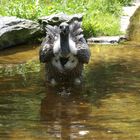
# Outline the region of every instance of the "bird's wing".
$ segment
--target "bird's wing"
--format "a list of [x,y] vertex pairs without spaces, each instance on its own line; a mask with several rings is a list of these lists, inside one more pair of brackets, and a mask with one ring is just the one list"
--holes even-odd
[[70,34],[72,39],[75,43],[75,47],[77,47],[74,49],[77,49],[77,56],[79,60],[79,62],[84,63],[88,63],[90,58],[90,51],[86,41],[84,37],[83,32],[81,25],[81,22],[76,21],[74,22],[70,25]]
[[81,27],[81,22],[75,21],[70,25],[70,32],[71,36],[75,41],[79,39],[77,38],[81,37],[78,35],[82,35],[83,31]]
[[81,38],[78,44],[77,45],[77,50],[78,48],[77,55],[79,62],[84,63],[88,63],[90,58],[90,54],[91,56],[89,48],[84,38]]
[[54,43],[56,36],[57,38],[60,33],[60,30],[58,26],[55,26],[47,25],[46,29],[46,33],[49,38],[49,41],[51,42],[48,42],[53,44]]
[[43,62],[44,63],[48,61],[54,56],[53,51],[53,46],[55,41],[58,36],[60,31],[59,32],[59,28],[57,26],[53,26],[49,25],[46,27],[46,37],[44,38],[40,48],[39,55],[40,62]]

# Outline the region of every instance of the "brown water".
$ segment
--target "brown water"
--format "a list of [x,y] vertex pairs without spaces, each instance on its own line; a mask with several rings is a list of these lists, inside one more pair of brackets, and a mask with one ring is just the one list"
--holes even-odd
[[44,82],[43,71],[38,61],[28,62],[28,64],[21,64],[29,59],[33,60],[37,59],[38,49],[36,48],[28,49],[26,47],[18,51],[14,49],[0,53],[0,128],[0,140],[140,140],[140,48],[131,46],[120,47],[118,46],[98,46],[94,47],[91,47],[92,55],[90,65],[86,66],[84,74],[85,78],[85,85],[76,88],[68,86],[66,87],[61,86],[54,88],[45,85]]

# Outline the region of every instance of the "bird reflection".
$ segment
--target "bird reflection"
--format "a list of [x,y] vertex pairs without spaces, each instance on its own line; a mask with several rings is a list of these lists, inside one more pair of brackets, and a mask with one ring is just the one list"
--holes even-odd
[[[69,140],[74,137],[78,137],[79,133],[78,133],[81,128],[82,128],[82,130],[86,127],[85,124],[86,120],[87,120],[89,115],[91,111],[91,107],[89,103],[81,96],[81,93],[78,93],[81,91],[80,87],[78,88],[65,88],[67,89],[56,87],[58,88],[53,88],[49,87],[48,89],[47,87],[47,93],[45,98],[43,100],[42,98],[41,107],[41,119],[46,128],[48,133],[53,136],[56,137],[60,138],[64,140]],[[66,92],[66,94],[61,95],[62,92]]]

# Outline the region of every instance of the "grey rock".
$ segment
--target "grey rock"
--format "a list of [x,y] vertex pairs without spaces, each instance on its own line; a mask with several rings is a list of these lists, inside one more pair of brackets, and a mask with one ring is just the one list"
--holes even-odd
[[116,44],[126,40],[128,39],[124,36],[102,36],[100,37],[92,37],[88,39],[87,38],[88,44]]
[[63,22],[71,23],[72,21],[77,20],[81,22],[83,17],[83,15],[81,14],[68,15],[63,13],[58,13],[60,14],[56,14],[48,16],[40,17],[38,20],[39,22],[43,27],[45,30],[45,26],[49,24],[50,25],[54,25],[52,26],[57,25],[58,25]]
[[133,15],[130,19],[130,21],[127,31],[127,35],[126,35],[129,41],[133,41],[139,43],[140,43],[140,6],[139,6]]
[[13,46],[29,42],[31,42],[37,38],[41,36],[42,32],[42,30],[39,23],[29,20],[17,18],[18,17],[0,17],[0,49],[2,49]]
[[133,15],[136,10],[139,6],[139,3],[134,3],[136,4],[133,3],[132,5],[123,7],[122,9],[123,13],[122,11],[123,15],[121,16],[120,25],[120,31],[124,32],[125,34],[127,30],[130,23],[130,19]]

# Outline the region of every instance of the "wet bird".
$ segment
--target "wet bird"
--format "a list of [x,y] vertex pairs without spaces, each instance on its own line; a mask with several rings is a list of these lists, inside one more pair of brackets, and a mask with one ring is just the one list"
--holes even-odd
[[45,64],[47,80],[52,84],[54,85],[59,82],[64,81],[69,81],[77,85],[81,83],[82,78],[83,64],[88,63],[89,61],[90,56],[90,52],[87,44],[83,36],[81,25],[81,23],[77,21],[72,22],[74,23],[69,24],[65,22],[62,23],[58,26],[54,26],[48,25],[46,29],[46,36],[42,43],[40,50],[39,57],[40,55],[40,62],[46,63]]

